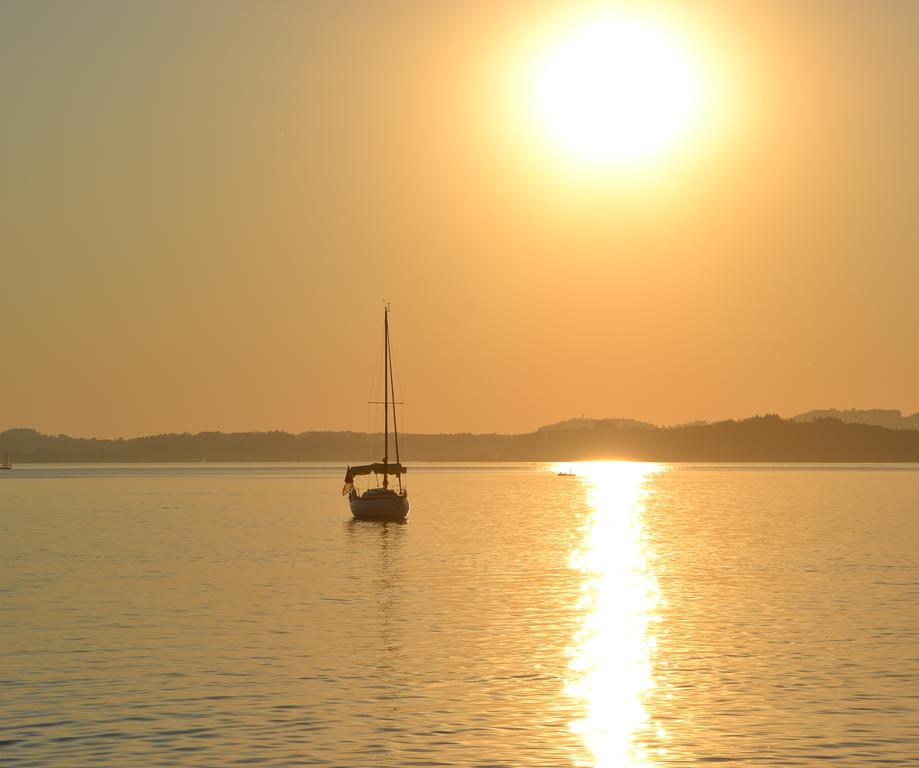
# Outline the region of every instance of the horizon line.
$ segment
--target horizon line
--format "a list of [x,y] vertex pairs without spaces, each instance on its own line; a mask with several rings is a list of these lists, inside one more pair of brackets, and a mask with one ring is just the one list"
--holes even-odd
[[[919,412],[904,415],[900,409],[869,408],[852,408],[846,409],[824,408],[807,411],[787,417],[775,412],[766,412],[740,417],[729,417],[712,420],[699,419],[669,424],[659,424],[630,417],[595,417],[578,416],[542,425],[528,431],[514,432],[484,431],[414,431],[401,433],[405,436],[493,435],[509,437],[533,434],[572,422],[633,422],[620,428],[663,429],[675,429],[733,422],[738,423],[751,420],[771,417],[791,422],[806,416],[811,421],[821,418],[843,421],[834,415],[818,416],[813,414],[834,412],[838,414],[855,413],[885,413],[907,420],[919,417]],[[72,435],[61,432],[45,432],[34,427],[16,426],[0,429],[0,435],[12,432],[31,432],[46,437],[79,440],[94,440],[125,441],[166,436],[234,435],[285,434],[295,437],[310,434],[337,434],[382,435],[382,431],[366,431],[350,429],[308,429],[299,431],[277,428],[239,430],[204,429],[197,431],[172,431],[154,432],[129,436]],[[843,422],[850,423],[872,425],[865,422]],[[575,431],[576,429],[559,431]]]

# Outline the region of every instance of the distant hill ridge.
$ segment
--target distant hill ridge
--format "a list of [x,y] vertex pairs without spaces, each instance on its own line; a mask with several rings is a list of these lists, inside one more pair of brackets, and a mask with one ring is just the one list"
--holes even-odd
[[608,428],[656,428],[656,425],[650,423],[627,418],[608,418],[598,419],[579,417],[539,427],[537,432],[567,431],[585,429]]
[[[771,415],[705,424],[659,427],[627,419],[569,420],[567,429],[552,425],[528,434],[401,434],[402,456],[411,461],[548,461],[618,459],[672,462],[681,461],[741,462],[919,462],[919,428],[889,428],[873,424],[846,422],[838,418],[805,414],[790,420]],[[168,434],[128,439],[106,440],[43,435],[33,429],[15,429],[0,433],[0,454],[9,451],[14,463],[61,462],[335,461],[361,463],[382,454],[381,435],[351,432],[309,432],[296,435],[283,432]]]
[[889,429],[906,430],[904,429],[914,430],[919,429],[919,412],[909,416],[904,416],[899,409],[869,409],[865,410],[855,409],[841,410],[829,409],[827,410],[815,410],[793,417],[794,422],[807,422],[828,418],[836,419],[844,423],[865,424],[879,426]]

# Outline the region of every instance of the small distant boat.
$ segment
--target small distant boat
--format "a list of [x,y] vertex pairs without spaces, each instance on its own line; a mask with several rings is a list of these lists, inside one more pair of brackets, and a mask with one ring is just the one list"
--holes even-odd
[[[384,454],[382,462],[365,465],[347,467],[342,494],[348,495],[351,512],[355,519],[401,522],[405,520],[409,511],[409,502],[407,492],[402,483],[402,476],[408,471],[400,462],[395,395],[393,389],[388,316],[389,304],[384,308],[384,402]],[[354,477],[373,474],[379,479],[382,475],[382,486],[371,488],[361,493],[354,486]],[[395,464],[389,461],[389,409],[392,403],[393,434],[395,451]],[[390,489],[389,476],[395,476],[398,490]]]
[[4,461],[0,466],[0,470],[12,470],[12,464],[10,459],[8,451],[4,456]]
[[577,477],[577,473],[570,471],[561,471],[557,473],[557,476],[562,477]]

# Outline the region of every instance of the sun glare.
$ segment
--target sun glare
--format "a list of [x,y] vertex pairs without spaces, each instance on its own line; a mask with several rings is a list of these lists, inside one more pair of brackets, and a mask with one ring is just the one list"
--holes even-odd
[[688,51],[672,33],[649,19],[607,15],[579,24],[540,55],[532,81],[531,101],[536,120],[552,140],[577,161],[589,164],[634,164],[656,156],[689,134],[701,108],[701,86],[696,64]]
[[575,637],[566,692],[583,706],[583,714],[570,725],[593,755],[593,765],[599,768],[651,768],[654,764],[649,734],[657,732],[656,742],[663,740],[663,731],[646,710],[646,700],[654,688],[653,662],[659,593],[653,566],[654,556],[647,544],[644,528],[644,501],[651,492],[652,477],[664,469],[661,465],[624,462],[584,462],[558,468],[582,478],[591,512],[584,524],[582,541],[571,557],[571,566],[583,575],[581,603],[583,620]]

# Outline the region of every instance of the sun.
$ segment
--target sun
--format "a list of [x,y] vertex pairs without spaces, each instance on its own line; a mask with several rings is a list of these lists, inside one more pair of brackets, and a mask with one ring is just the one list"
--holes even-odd
[[577,161],[592,165],[618,164],[629,165],[647,161],[673,147],[690,134],[701,110],[702,92],[698,68],[689,51],[675,35],[650,19],[617,15],[607,15],[578,24],[539,56],[532,79],[531,100],[536,121],[554,144]]

